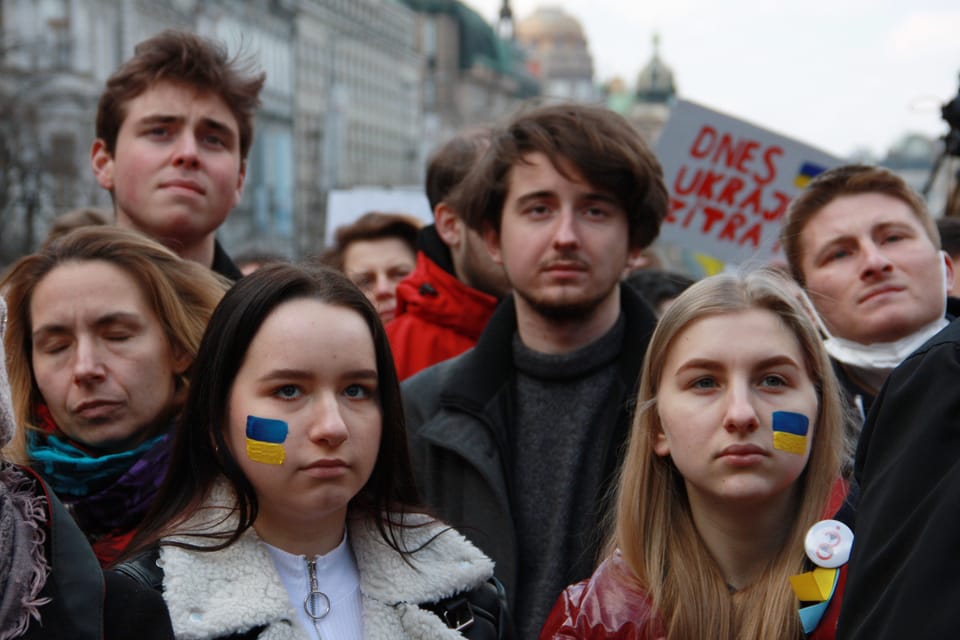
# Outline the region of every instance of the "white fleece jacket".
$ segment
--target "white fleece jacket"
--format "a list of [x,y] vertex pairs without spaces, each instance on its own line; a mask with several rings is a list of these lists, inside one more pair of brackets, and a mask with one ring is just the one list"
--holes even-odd
[[[419,608],[416,603],[430,603],[476,587],[493,575],[493,562],[457,532],[427,516],[414,514],[405,516],[401,545],[410,550],[426,547],[407,556],[413,567],[383,541],[373,522],[348,519],[349,539],[360,572],[363,636],[366,640],[441,640],[461,637],[432,612]],[[236,543],[220,551],[204,552],[163,545],[159,562],[164,571],[163,590],[177,639],[213,639],[267,624],[261,640],[316,640],[302,632],[293,622],[296,617],[268,552],[251,528]],[[231,513],[232,493],[222,485],[214,491],[205,508],[182,528],[186,531],[230,531],[237,520]],[[177,537],[173,538],[197,544],[198,538]]]

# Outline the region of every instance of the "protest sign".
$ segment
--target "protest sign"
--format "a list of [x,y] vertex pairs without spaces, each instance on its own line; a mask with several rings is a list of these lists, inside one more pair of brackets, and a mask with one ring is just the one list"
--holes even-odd
[[661,229],[660,241],[711,256],[728,263],[761,262],[783,259],[777,238],[788,203],[809,180],[824,170],[841,164],[840,160],[810,146],[685,100],[677,100],[657,143],[657,154],[663,166],[665,179],[670,195],[669,213]]

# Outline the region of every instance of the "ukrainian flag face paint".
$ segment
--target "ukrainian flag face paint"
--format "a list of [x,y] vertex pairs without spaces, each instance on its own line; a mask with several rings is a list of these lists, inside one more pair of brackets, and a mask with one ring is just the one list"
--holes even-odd
[[807,449],[807,445],[809,425],[809,419],[804,414],[786,411],[774,411],[772,415],[773,445],[775,449],[798,455],[804,455]]
[[280,465],[285,461],[285,450],[282,443],[286,440],[288,432],[287,422],[248,415],[246,426],[246,453],[251,460],[265,464]]

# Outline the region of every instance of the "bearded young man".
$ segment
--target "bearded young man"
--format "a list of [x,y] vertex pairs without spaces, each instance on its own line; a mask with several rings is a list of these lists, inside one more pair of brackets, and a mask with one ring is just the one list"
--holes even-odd
[[623,117],[600,107],[560,104],[523,112],[491,135],[489,146],[450,203],[483,238],[493,259],[502,266],[513,292],[497,309],[473,350],[421,372],[403,384],[415,468],[426,501],[496,561],[496,574],[506,586],[521,638],[535,638],[553,603],[566,585],[589,576],[598,554],[607,492],[614,480],[631,419],[630,407],[646,346],[656,320],[653,311],[620,280],[629,260],[654,240],[668,208],[661,167],[650,150]]

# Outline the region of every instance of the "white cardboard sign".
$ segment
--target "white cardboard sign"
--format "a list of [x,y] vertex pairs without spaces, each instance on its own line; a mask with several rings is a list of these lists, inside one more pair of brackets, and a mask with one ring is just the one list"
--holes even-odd
[[670,197],[669,214],[661,228],[660,240],[711,256],[728,263],[761,262],[784,259],[777,240],[787,204],[813,176],[843,162],[818,149],[688,101],[678,99],[656,145]]

